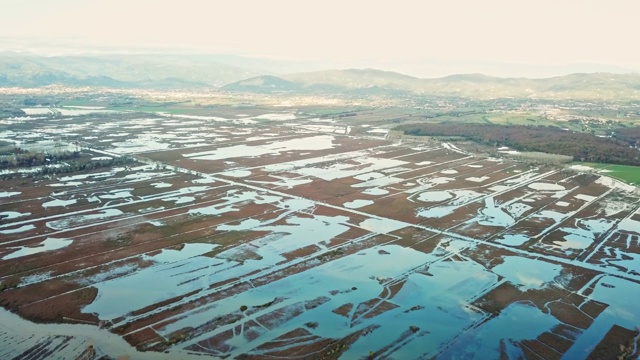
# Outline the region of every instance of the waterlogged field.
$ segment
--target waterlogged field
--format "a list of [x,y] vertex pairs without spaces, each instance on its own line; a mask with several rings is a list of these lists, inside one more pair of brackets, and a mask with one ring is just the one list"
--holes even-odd
[[353,124],[272,109],[204,116],[157,114],[115,114],[82,109],[90,114],[39,118],[37,127],[28,128],[32,119],[14,119],[16,130],[1,132],[0,138],[28,145],[52,140],[77,145],[94,158],[111,158],[126,154],[136,157],[137,164],[41,178],[16,178],[4,181],[0,195],[0,303],[23,318],[0,312],[0,358],[38,354],[88,358],[129,354],[135,358],[344,358],[478,358],[594,358],[638,349],[640,318],[640,193],[637,188],[600,173],[492,158],[445,142],[404,143],[385,140],[386,130],[359,124],[358,136],[351,136]]

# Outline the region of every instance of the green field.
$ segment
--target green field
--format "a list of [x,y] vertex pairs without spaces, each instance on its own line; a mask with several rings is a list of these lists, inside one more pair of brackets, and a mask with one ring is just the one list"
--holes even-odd
[[575,164],[593,167],[595,169],[605,175],[613,177],[636,185],[640,185],[640,167],[638,166],[619,165],[611,164],[589,163],[573,163]]

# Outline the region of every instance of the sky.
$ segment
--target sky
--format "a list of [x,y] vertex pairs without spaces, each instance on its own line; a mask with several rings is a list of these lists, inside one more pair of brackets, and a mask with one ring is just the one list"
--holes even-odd
[[591,64],[610,64],[640,72],[640,51],[637,46],[637,19],[640,12],[640,0],[538,0],[534,1],[506,0],[396,0],[392,1],[328,0],[233,0],[225,1],[201,0],[0,0],[0,49],[7,50],[42,48],[42,43],[84,50],[110,48],[133,51],[157,49],[237,54],[285,59],[322,61],[345,64],[405,64],[408,68],[427,61],[463,63],[478,62],[542,65]]

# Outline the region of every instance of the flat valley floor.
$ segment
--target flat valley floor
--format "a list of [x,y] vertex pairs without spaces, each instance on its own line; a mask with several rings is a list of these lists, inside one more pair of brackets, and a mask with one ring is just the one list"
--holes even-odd
[[301,359],[305,358],[392,359],[603,358],[635,349],[640,341],[640,189],[601,174],[563,166],[536,164],[492,157],[458,143],[389,141],[385,129],[360,125],[360,134],[353,137],[352,125],[336,120],[313,118],[276,110],[269,114],[242,110],[222,117],[141,114],[118,117],[104,113],[42,118],[30,129],[30,119],[16,119],[16,130],[0,133],[0,138],[34,144],[52,142],[80,151],[95,161],[129,154],[136,163],[45,177],[3,180],[0,194],[0,304],[9,311],[0,313],[0,358],[93,358],[128,354],[133,358],[201,358]]

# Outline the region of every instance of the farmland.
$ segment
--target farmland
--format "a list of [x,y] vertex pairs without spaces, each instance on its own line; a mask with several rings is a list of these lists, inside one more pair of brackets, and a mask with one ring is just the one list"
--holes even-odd
[[[585,168],[519,161],[490,154],[480,147],[463,142],[387,138],[389,114],[332,117],[280,107],[224,107],[196,114],[161,112],[122,113],[104,109],[59,110],[56,116],[25,108],[26,117],[8,119],[14,129],[0,132],[0,140],[27,148],[53,142],[77,150],[85,161],[129,157],[134,160],[70,173],[6,177],[0,191],[0,303],[7,311],[0,313],[0,357],[9,358],[36,351],[88,357],[98,355],[167,358],[342,358],[346,359],[383,358],[581,358],[625,351],[639,344],[637,300],[640,296],[640,192],[636,186]],[[13,326],[33,331],[11,332]]]
[[627,182],[632,183],[637,185],[640,184],[640,167],[636,166],[632,166],[611,164],[586,163],[578,165],[590,167],[594,169],[593,171],[601,173],[611,177],[617,178]]

